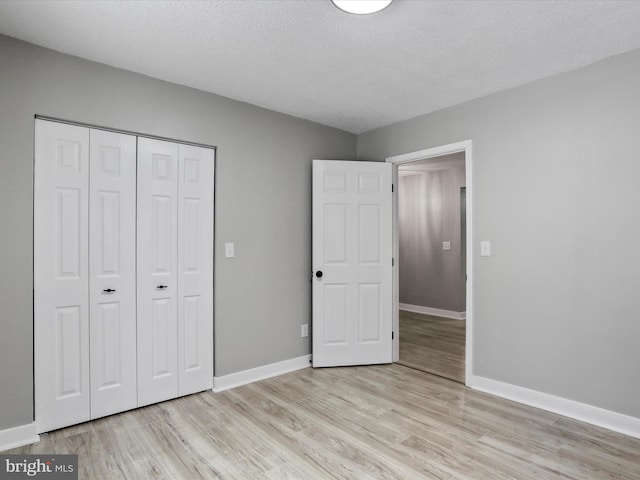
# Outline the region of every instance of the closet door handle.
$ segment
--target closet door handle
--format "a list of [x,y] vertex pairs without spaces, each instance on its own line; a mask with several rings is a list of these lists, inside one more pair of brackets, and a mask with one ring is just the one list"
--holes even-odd
[[103,289],[103,293],[108,294],[115,293],[116,291],[115,289],[107,288],[108,289]]
[[158,285],[156,288],[157,290],[161,290],[166,289],[169,287],[166,285]]

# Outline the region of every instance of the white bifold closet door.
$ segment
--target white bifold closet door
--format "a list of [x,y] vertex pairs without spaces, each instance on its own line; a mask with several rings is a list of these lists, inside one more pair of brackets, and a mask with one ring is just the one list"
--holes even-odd
[[179,148],[178,191],[178,396],[213,388],[213,285],[214,243],[214,150],[206,148],[180,144]]
[[140,406],[212,388],[213,374],[213,201],[214,150],[145,138],[138,139],[138,334],[138,402]]
[[136,344],[136,212],[134,207],[136,199],[136,136],[91,129],[90,134],[90,204],[89,227],[90,313],[91,419],[131,409],[137,407]]
[[34,342],[35,406],[38,432],[44,432],[135,407],[137,403],[135,366],[136,362],[135,327],[135,210],[131,206],[135,201],[135,137],[36,119],[34,199]]
[[177,397],[177,208],[178,144],[139,137],[138,146],[138,255],[137,259],[138,275],[137,339],[138,343],[138,402],[141,406]]
[[34,200],[34,352],[36,425],[40,433],[141,406],[208,389],[213,387],[213,278],[214,150],[43,120],[36,120]]
[[34,343],[35,409],[38,431],[42,432],[90,420],[89,344],[88,237],[89,130],[67,125],[36,120],[35,138],[34,221]]

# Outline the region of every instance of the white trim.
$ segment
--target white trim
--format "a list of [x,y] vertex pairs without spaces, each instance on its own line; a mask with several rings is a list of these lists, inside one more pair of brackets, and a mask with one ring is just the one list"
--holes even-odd
[[214,377],[214,386],[213,391],[217,393],[240,386],[269,378],[305,368],[310,367],[311,355],[304,355],[299,357],[250,369],[218,377]]
[[11,428],[3,430],[0,430],[0,452],[3,452],[7,450],[39,442],[40,438],[36,429],[36,423],[32,421],[32,423]]
[[[473,163],[472,140],[458,142],[400,155],[389,157],[385,160],[394,164],[393,173],[393,184],[398,185],[398,165],[459,152],[465,152],[466,220],[466,271],[467,275],[466,292],[466,335],[465,358],[465,384],[470,385],[473,369],[473,249],[473,180],[472,169]],[[394,331],[399,331],[399,283],[398,262],[393,266],[394,276],[393,292],[394,312],[393,327]],[[399,254],[397,218],[397,187],[394,191],[393,220],[393,227],[394,258],[397,259]],[[395,335],[393,342],[393,361],[399,361],[399,335]]]
[[435,308],[416,305],[407,304],[403,303],[399,303],[399,309],[411,312],[453,319],[460,320],[464,320],[466,316],[466,311],[459,312]]
[[538,408],[597,426],[637,438],[640,438],[640,418],[633,417],[597,407],[518,386],[479,376],[471,376],[471,382],[467,385],[472,389],[491,394],[527,405]]
[[397,164],[409,163],[433,157],[436,157],[465,151],[465,157],[468,152],[467,149],[471,147],[471,140],[468,140],[430,148],[422,150],[399,155],[386,158],[386,161]]

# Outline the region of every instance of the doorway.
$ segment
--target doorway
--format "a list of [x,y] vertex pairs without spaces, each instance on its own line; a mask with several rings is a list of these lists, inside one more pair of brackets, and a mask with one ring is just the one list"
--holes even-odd
[[387,162],[394,164],[394,291],[394,361],[467,384],[472,372],[471,348],[472,344],[472,230],[470,221],[472,208],[471,167],[471,140],[388,158]]

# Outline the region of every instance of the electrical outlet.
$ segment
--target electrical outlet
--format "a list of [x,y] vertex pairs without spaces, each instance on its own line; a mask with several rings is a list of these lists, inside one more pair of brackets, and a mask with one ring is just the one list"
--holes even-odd
[[308,337],[308,324],[304,324],[302,325],[301,326],[301,337]]

